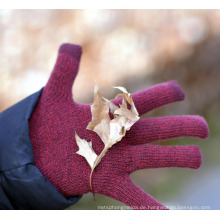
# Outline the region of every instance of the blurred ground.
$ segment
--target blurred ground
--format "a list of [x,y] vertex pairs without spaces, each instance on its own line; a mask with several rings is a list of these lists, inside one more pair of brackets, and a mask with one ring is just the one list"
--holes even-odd
[[[154,84],[170,80],[177,80],[186,93],[186,101],[167,105],[144,116],[144,117],[183,114],[200,114],[206,118],[210,127],[210,138],[204,141],[188,138],[184,138],[163,142],[165,144],[199,144],[203,153],[203,164],[199,171],[173,168],[149,170],[141,170],[133,173],[131,177],[139,186],[166,205],[174,205],[173,209],[177,209],[177,205],[206,206],[206,209],[220,209],[219,191],[217,186],[219,182],[220,150],[219,146],[220,136],[220,85],[220,10],[0,10],[0,49],[1,53],[0,66],[0,112],[13,104],[44,86],[47,81],[54,64],[60,44],[67,42],[82,45],[83,49],[80,71],[73,90],[74,97],[78,102],[85,103],[92,102],[93,94],[93,81],[97,81],[104,96],[111,99],[115,94],[111,86],[125,86],[130,93],[150,86]],[[93,201],[92,194],[84,195],[79,202],[69,209],[98,209],[98,205],[124,205],[113,200],[96,194],[96,202]]]

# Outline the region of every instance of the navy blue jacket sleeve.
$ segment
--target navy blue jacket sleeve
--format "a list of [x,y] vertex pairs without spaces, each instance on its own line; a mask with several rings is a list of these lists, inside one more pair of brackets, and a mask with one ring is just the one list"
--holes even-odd
[[18,103],[1,113],[0,114],[0,209],[65,209],[78,201],[82,195],[66,198],[44,177],[36,166],[34,160],[32,146],[29,134],[29,120],[34,109],[41,94],[42,90],[35,93]]

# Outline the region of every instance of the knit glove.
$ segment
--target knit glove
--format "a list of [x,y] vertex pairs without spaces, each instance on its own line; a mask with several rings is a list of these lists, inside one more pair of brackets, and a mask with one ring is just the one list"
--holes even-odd
[[[80,46],[71,44],[63,44],[60,48],[55,66],[36,106],[29,123],[30,127],[30,133],[36,165],[45,177],[66,197],[83,194],[91,192],[89,181],[91,169],[85,158],[75,153],[79,150],[76,143],[75,136],[75,132],[83,139],[92,142],[94,151],[99,156],[104,146],[103,142],[95,132],[85,129],[92,118],[91,113],[90,105],[76,103],[72,97],[72,86],[77,74],[82,50]],[[116,144],[108,151],[94,171],[92,177],[92,186],[94,193],[98,193],[112,198],[121,202],[135,209],[167,209],[163,205],[141,189],[131,181],[129,174],[140,169],[168,167],[180,167],[198,169],[201,164],[201,153],[199,148],[193,145],[181,146],[160,146],[147,144],[156,141],[180,137],[195,137],[204,139],[208,137],[208,127],[206,122],[201,116],[168,116],[143,119],[134,124],[121,141]],[[156,108],[172,102],[179,101],[184,99],[184,93],[175,81],[168,82],[159,84],[132,94],[133,99],[140,116]],[[121,102],[121,98],[112,102],[117,105]]]

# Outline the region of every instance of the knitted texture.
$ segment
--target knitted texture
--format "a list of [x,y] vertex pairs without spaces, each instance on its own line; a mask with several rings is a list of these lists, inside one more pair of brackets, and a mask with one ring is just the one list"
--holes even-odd
[[[98,135],[94,132],[86,129],[87,125],[91,120],[91,114],[90,105],[76,103],[72,97],[72,86],[78,71],[81,54],[81,46],[70,44],[63,44],[60,48],[55,66],[52,72],[49,80],[44,89],[30,120],[30,135],[33,146],[34,157],[37,166],[45,177],[66,197],[83,194],[90,192],[89,179],[91,169],[85,158],[75,153],[79,150],[75,140],[75,131],[82,138],[92,142],[94,151],[100,155],[104,145]],[[201,164],[201,153],[199,148],[193,145],[183,146],[165,146],[149,145],[150,142],[180,137],[195,137],[204,139],[208,137],[208,127],[206,122],[201,116],[169,116],[163,117],[150,118],[139,120],[127,133],[125,137],[108,151],[94,171],[92,177],[92,186],[95,193],[99,193],[117,200],[135,209],[167,209],[163,205],[141,189],[132,182],[128,175],[137,170],[148,168],[171,167],[180,167],[198,169]],[[184,99],[184,94],[177,82],[173,81],[159,84],[132,94],[135,105],[140,115],[142,115],[156,108],[172,102],[179,101]],[[121,98],[113,101],[117,105],[121,102]]]

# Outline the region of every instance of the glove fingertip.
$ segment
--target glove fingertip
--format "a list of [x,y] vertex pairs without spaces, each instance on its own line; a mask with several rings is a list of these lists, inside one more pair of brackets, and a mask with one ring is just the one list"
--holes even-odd
[[176,80],[172,80],[168,82],[169,86],[173,89],[173,93],[175,97],[176,100],[181,101],[185,99],[185,95],[184,92],[177,81]]
[[79,61],[81,57],[82,51],[82,47],[79,45],[67,43],[65,43],[61,45],[59,49],[59,53],[63,53],[68,54],[72,56],[78,60]]
[[191,150],[192,157],[193,159],[191,168],[194,169],[199,169],[201,167],[202,163],[202,155],[201,151],[199,147],[195,145],[192,145],[191,148],[192,152]]
[[207,139],[209,136],[209,131],[208,124],[204,117],[200,116],[197,116],[201,122],[202,137],[203,139]]

